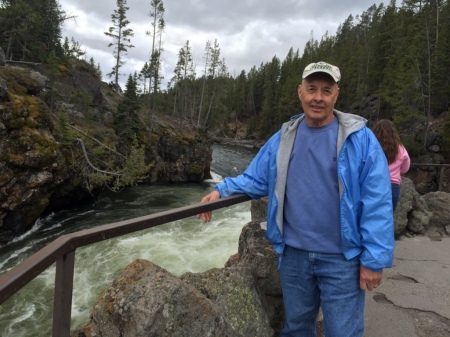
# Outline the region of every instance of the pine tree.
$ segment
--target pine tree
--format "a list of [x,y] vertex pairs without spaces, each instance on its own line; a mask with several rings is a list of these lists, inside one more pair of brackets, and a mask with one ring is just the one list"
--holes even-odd
[[30,46],[33,42],[33,33],[39,19],[31,5],[24,1],[18,0],[19,1],[8,2],[4,3],[0,10],[0,18],[2,34],[0,34],[0,46],[5,50],[6,59],[10,60],[33,61],[39,61],[31,55]]
[[208,68],[207,77],[212,87],[210,90],[211,91],[210,96],[208,109],[203,123],[203,127],[206,128],[211,114],[211,110],[214,103],[216,99],[217,87],[219,82],[218,77],[224,77],[228,76],[228,72],[224,60],[220,61],[220,52],[219,43],[215,39],[214,45],[210,46],[210,60]]
[[147,83],[147,79],[150,78],[150,70],[149,66],[147,62],[146,61],[143,67],[140,72],[140,73],[142,76],[144,86],[143,89],[143,94],[145,94],[150,90],[147,90],[146,83]]
[[110,43],[108,47],[114,46],[114,50],[113,54],[115,58],[115,64],[111,72],[106,75],[110,76],[110,77],[114,76],[114,83],[117,92],[119,88],[119,83],[120,68],[125,64],[123,58],[126,54],[129,48],[135,47],[131,43],[130,37],[134,36],[133,30],[126,28],[130,22],[126,17],[126,12],[128,11],[127,2],[126,0],[117,0],[117,8],[111,16],[113,24],[109,29],[109,31],[104,33],[106,35],[112,38],[115,42]]
[[7,60],[15,60],[37,62],[45,62],[52,51],[55,51],[58,57],[62,56],[61,35],[61,25],[68,18],[61,9],[57,0],[25,0],[5,1],[0,1],[0,46],[5,52]]
[[297,67],[299,60],[299,51],[293,52],[295,51],[291,48],[288,53],[285,60],[282,62],[280,70],[280,77],[278,82],[279,94],[279,99],[277,103],[276,124],[280,125],[289,119],[289,117],[300,112],[300,104],[298,104],[298,98],[297,89],[301,76],[301,71]]
[[174,71],[174,75],[169,83],[169,88],[174,89],[174,95],[173,114],[178,116],[181,124],[186,117],[188,111],[193,104],[193,98],[195,90],[194,83],[196,75],[193,60],[192,50],[188,39],[184,46],[179,50],[177,63]]
[[274,122],[278,119],[276,116],[276,105],[278,101],[279,94],[278,89],[278,82],[280,75],[280,61],[275,55],[271,62],[267,63],[264,68],[264,98],[260,115],[258,129],[258,133],[261,138],[267,137],[277,129],[280,127],[279,123]]
[[[137,74],[134,76],[130,74],[126,83],[124,95],[117,108],[117,112],[114,124],[117,133],[122,140],[123,147],[127,148],[126,144],[130,144],[134,137],[140,138],[143,127],[138,114],[139,113],[140,105],[138,94],[138,89]],[[126,153],[125,148],[120,152]]]
[[[154,105],[155,103],[159,85],[161,81],[160,74],[161,61],[162,45],[162,34],[165,28],[165,22],[163,16],[165,11],[164,4],[162,0],[151,0],[150,4],[151,8],[149,15],[152,19],[151,25],[152,27],[151,31],[147,31],[146,34],[152,37],[152,43],[150,56],[149,69],[150,76],[149,79],[149,92],[153,90]],[[157,36],[159,36],[159,41],[156,40]],[[155,109],[155,106],[152,107]]]

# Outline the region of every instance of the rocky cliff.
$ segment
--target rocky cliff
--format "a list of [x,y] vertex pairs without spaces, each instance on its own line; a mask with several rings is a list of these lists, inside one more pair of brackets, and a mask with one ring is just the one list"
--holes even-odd
[[155,112],[143,111],[138,122],[143,131],[134,144],[125,144],[120,140],[114,123],[118,104],[122,97],[107,84],[101,81],[93,69],[85,61],[71,60],[52,68],[36,65],[31,68],[0,65],[0,246],[29,230],[41,214],[92,200],[100,189],[106,187],[118,189],[137,183],[178,182],[200,182],[209,177],[209,169],[212,158],[209,140],[184,128]]

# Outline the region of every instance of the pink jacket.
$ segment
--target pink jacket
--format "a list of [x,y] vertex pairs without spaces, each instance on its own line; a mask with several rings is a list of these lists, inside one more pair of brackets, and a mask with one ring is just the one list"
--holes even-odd
[[409,169],[410,167],[410,159],[408,154],[407,151],[403,145],[400,145],[399,148],[397,156],[394,162],[389,165],[389,169],[390,173],[391,183],[398,184],[402,183],[401,182],[401,175],[405,174]]

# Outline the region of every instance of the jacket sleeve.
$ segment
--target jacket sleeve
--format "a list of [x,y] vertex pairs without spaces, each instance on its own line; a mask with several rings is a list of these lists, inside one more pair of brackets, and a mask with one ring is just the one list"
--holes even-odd
[[366,157],[363,161],[361,168],[359,180],[361,193],[361,211],[359,221],[359,229],[363,250],[360,257],[361,264],[367,268],[376,271],[381,271],[383,268],[392,267],[395,240],[394,237],[394,228],[391,187],[388,165],[384,152],[371,131],[367,129],[367,148]]
[[406,149],[403,145],[400,145],[400,147],[402,151],[402,163],[400,167],[400,171],[401,175],[403,175],[409,170],[410,166],[410,158],[408,153]]
[[258,199],[267,195],[269,186],[269,174],[271,162],[273,162],[276,154],[274,148],[279,138],[279,132],[270,138],[257,154],[245,171],[240,175],[232,178],[228,177],[224,179],[224,182],[216,185],[215,189],[219,191],[221,197],[226,197],[235,194],[246,193],[251,199]]

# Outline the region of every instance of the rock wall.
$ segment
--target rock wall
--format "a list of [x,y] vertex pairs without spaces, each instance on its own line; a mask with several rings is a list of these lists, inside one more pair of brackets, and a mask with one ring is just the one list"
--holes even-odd
[[[58,78],[49,79],[36,70],[0,65],[0,246],[31,229],[38,218],[44,213],[93,201],[100,188],[104,187],[104,179],[91,179],[96,175],[85,171],[89,166],[83,155],[82,148],[75,139],[84,137],[86,142],[106,144],[112,151],[117,148],[118,138],[112,124],[119,96],[114,93],[87,68],[85,63],[80,61],[74,65],[60,65]],[[145,148],[145,165],[149,167],[147,177],[140,183],[171,182],[199,182],[209,178],[212,153],[210,141],[206,138],[179,128],[167,118],[154,114],[152,126],[138,144]],[[119,167],[124,163],[112,158],[115,154],[98,147],[90,147],[101,163],[110,162],[106,167]]]

